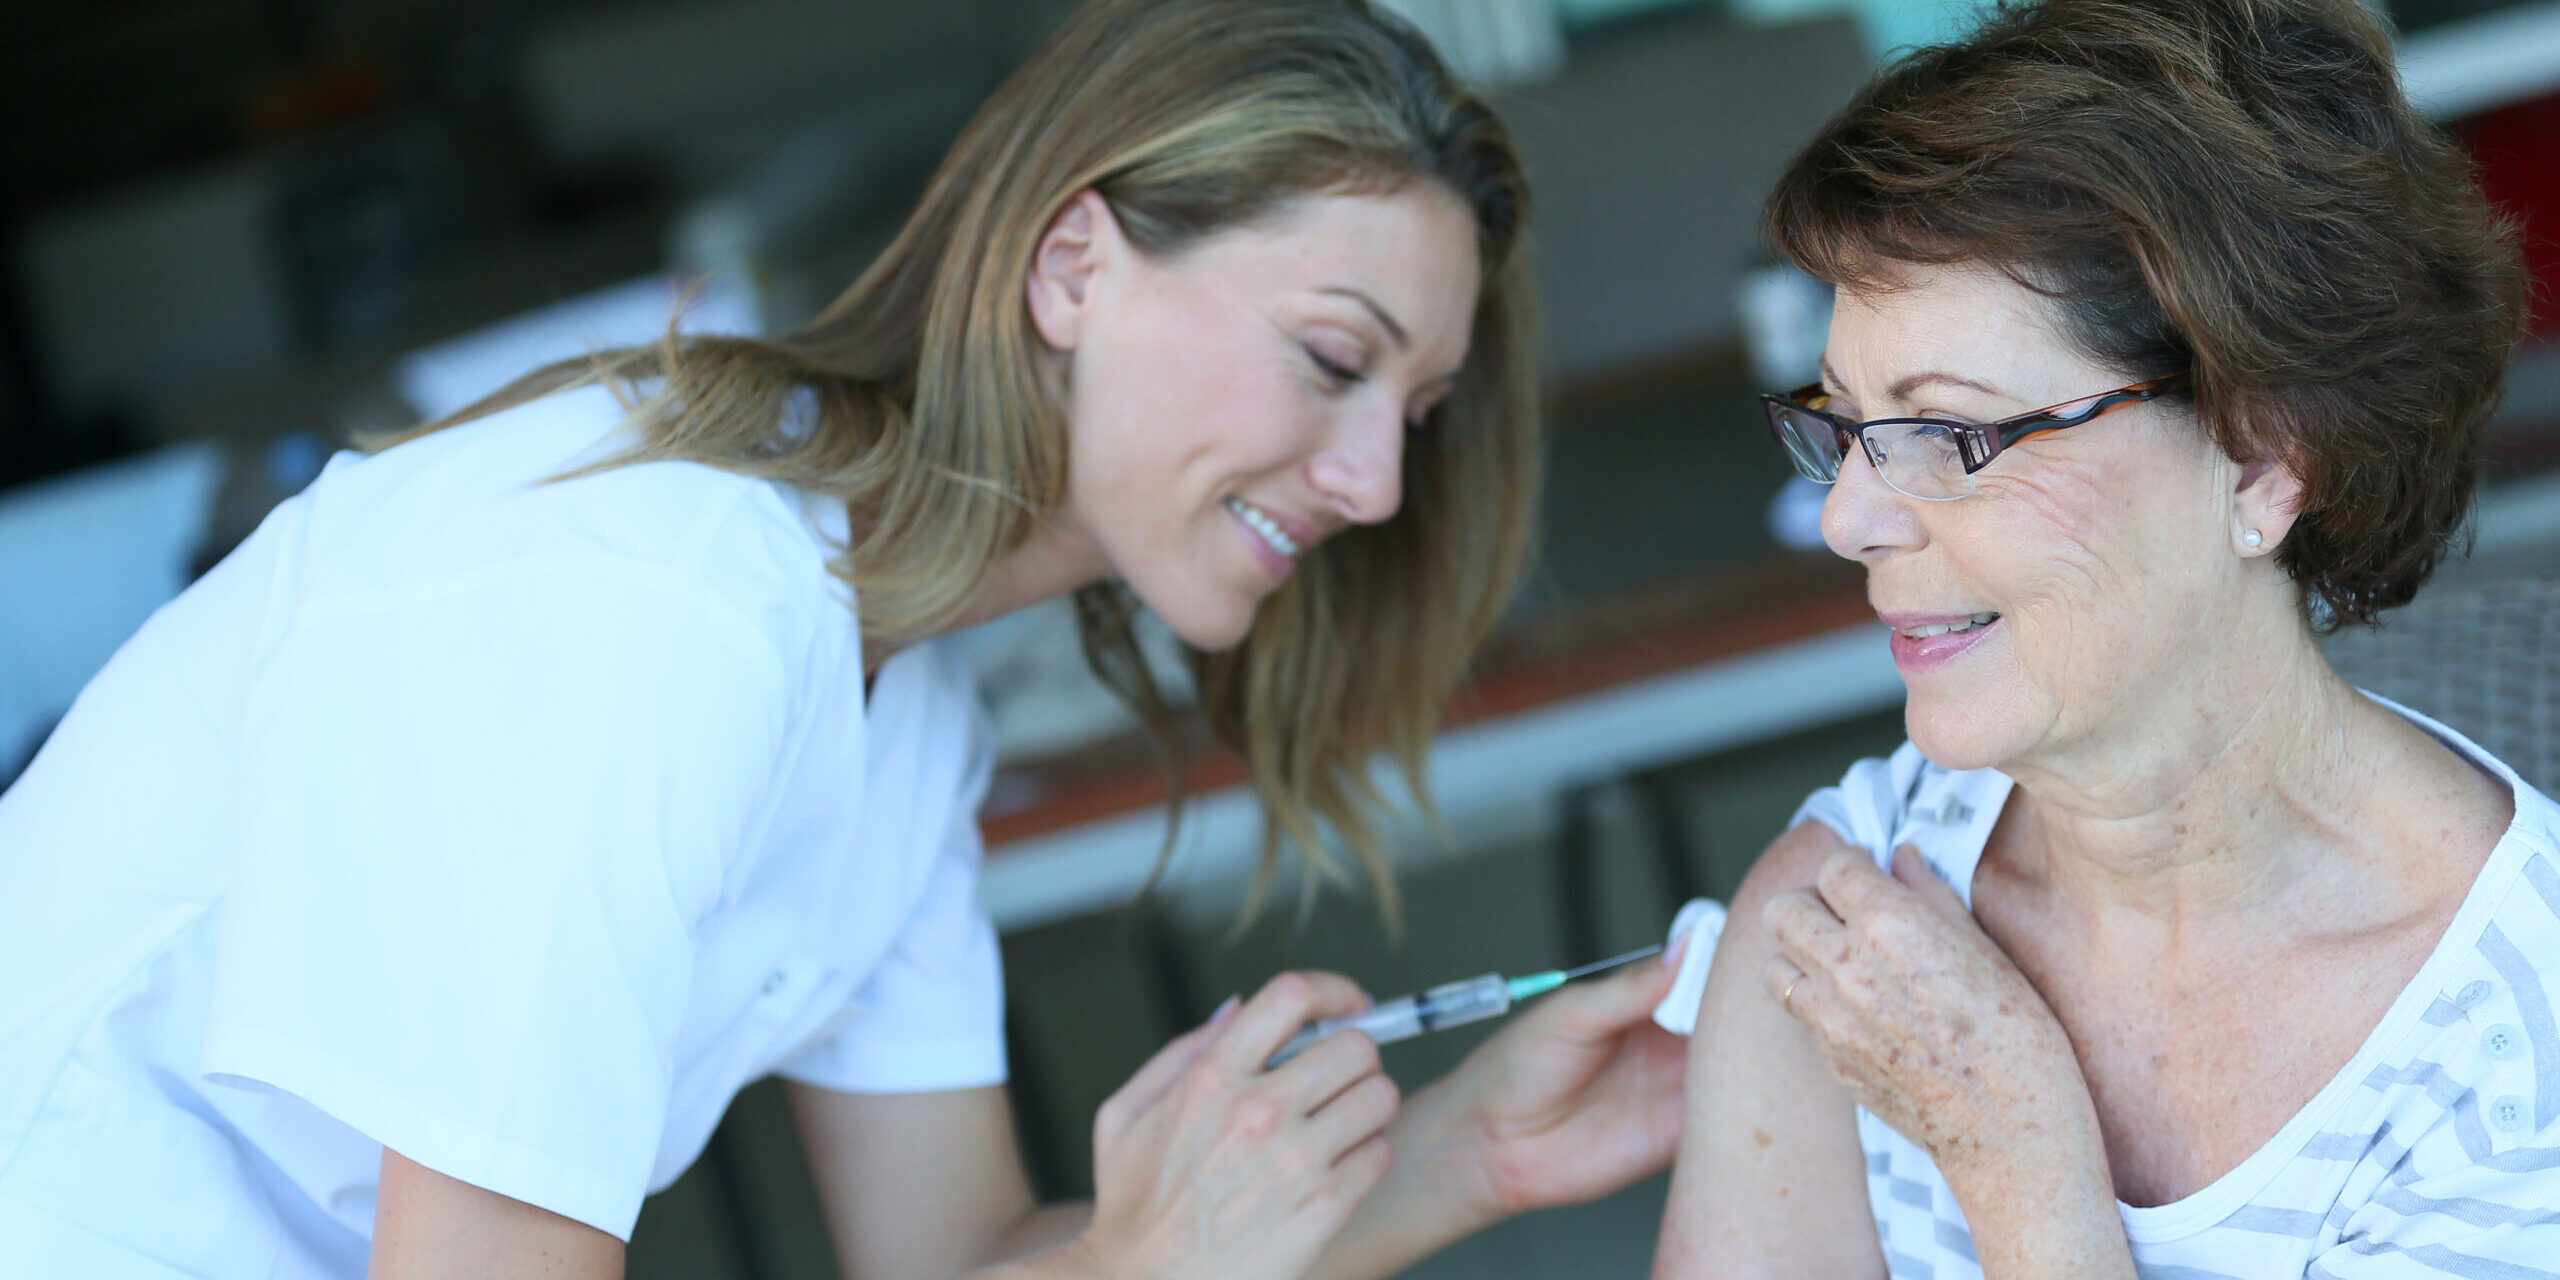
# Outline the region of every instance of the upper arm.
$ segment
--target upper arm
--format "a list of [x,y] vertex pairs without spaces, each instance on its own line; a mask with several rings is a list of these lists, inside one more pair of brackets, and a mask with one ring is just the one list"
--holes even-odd
[[1883,1276],[1885,1268],[1868,1201],[1854,1105],[1815,1049],[1810,1037],[1767,990],[1763,969],[1777,951],[1761,919],[1763,906],[1776,894],[1810,886],[1823,859],[1841,847],[1838,837],[1816,821],[1788,831],[1763,854],[1738,891],[1709,976],[1692,1042],[1682,1139],[1655,1268],[1656,1277]]
[[794,1083],[789,1090],[841,1268],[847,1280],[920,1280],[950,1276],[985,1261],[999,1239],[1034,1207],[1033,1196],[1017,1149],[1008,1094],[1002,1085],[924,1093],[856,1094]]
[[387,1149],[383,1156],[369,1271],[372,1280],[619,1280],[624,1270],[623,1242],[599,1229],[432,1171]]

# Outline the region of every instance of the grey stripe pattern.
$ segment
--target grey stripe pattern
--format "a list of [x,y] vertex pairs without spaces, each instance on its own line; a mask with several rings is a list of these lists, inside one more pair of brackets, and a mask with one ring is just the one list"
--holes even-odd
[[2533,965],[2494,924],[2485,929],[2479,947],[2512,988],[2520,1017],[2530,1041],[2536,1079],[2535,1130],[2548,1127],[2555,1115],[2560,1115],[2560,1028],[2554,1027],[2553,1012]]
[[2303,1147],[2302,1157],[2306,1159],[2329,1161],[2361,1161],[2374,1146],[2375,1135],[2336,1132],[2316,1134]]
[[1979,1259],[1969,1231],[1961,1225],[1940,1218],[1934,1220],[1934,1241],[1939,1247],[1979,1266]]
[[2222,1227],[2234,1230],[2307,1239],[2315,1237],[2321,1229],[2322,1221],[2320,1214],[2263,1205],[2247,1205],[2223,1220]]
[[2350,1250],[2360,1255],[2397,1255],[2419,1263],[2440,1274],[2474,1280],[2560,1280],[2560,1271],[2465,1254],[2441,1245],[2424,1245],[2409,1247],[2378,1241],[2358,1241],[2347,1244]]
[[[2517,787],[2515,824],[2490,859],[2461,914],[2422,970],[2427,986],[2406,993],[2346,1067],[2291,1149],[2265,1149],[2171,1207],[2124,1210],[2133,1257],[2141,1280],[2560,1280],[2560,971],[2560,807],[2528,787]],[[1897,1280],[1983,1280],[1977,1245],[1966,1215],[1925,1151],[1861,1112],[1871,1203],[1889,1274]],[[1916,814],[1940,814],[1959,799],[1977,810],[1989,801],[1946,771],[1923,764],[1920,781],[1903,796],[1878,769],[1846,792],[1899,808],[1880,816],[1886,830],[1959,873],[1979,850],[1957,850]]]
[[2535,889],[2546,907],[2555,918],[2560,918],[2560,871],[2544,860],[2537,858],[2525,863],[2524,876],[2528,884]]
[[2560,1209],[2545,1207],[2517,1207],[2472,1197],[2431,1198],[2420,1195],[2405,1186],[2387,1185],[2376,1192],[2372,1202],[2404,1215],[2441,1214],[2473,1226],[2518,1227],[2560,1222]]

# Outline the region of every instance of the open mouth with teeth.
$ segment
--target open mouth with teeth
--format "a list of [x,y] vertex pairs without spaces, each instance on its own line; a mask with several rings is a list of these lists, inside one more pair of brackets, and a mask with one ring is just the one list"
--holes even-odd
[[1942,635],[1963,633],[1978,629],[1998,620],[2001,615],[1996,612],[1983,612],[1960,620],[1900,629],[1900,635],[1912,640],[1923,640]]
[[1300,554],[1301,546],[1291,538],[1265,513],[1240,499],[1231,496],[1224,499],[1225,506],[1281,556],[1294,560]]

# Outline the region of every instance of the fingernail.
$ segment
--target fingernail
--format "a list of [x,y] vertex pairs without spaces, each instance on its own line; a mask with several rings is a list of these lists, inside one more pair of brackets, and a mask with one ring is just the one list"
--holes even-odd
[[1208,1025],[1215,1026],[1222,1024],[1231,1017],[1240,1006],[1240,996],[1230,994],[1216,1009],[1209,1021]]
[[1673,939],[1670,946],[1661,953],[1660,960],[1663,965],[1677,967],[1690,944],[1694,929],[1682,929]]

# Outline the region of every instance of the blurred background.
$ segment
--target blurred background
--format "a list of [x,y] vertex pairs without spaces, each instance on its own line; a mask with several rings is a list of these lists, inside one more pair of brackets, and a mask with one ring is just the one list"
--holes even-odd
[[[27,0],[1,49],[0,278],[0,783],[11,777],[115,645],[359,433],[451,410],[539,361],[656,335],[682,299],[688,328],[736,333],[789,328],[821,308],[885,242],[968,113],[1070,6],[1049,0]],[[1899,742],[1899,687],[1849,568],[1820,551],[1814,508],[1766,439],[1752,394],[1808,381],[1828,317],[1825,292],[1770,263],[1753,230],[1758,200],[1782,163],[1893,49],[1960,30],[1972,0],[1391,0],[1504,107],[1531,165],[1553,416],[1546,558],[1431,766],[1444,817],[1392,833],[1409,896],[1405,937],[1391,941],[1365,896],[1291,882],[1252,930],[1230,937],[1257,830],[1231,760],[1193,762],[1194,805],[1162,892],[1133,904],[1163,842],[1162,787],[1127,722],[1088,684],[1064,617],[1038,610],[972,634],[1006,764],[988,808],[987,898],[1006,934],[1017,1095],[1036,1178],[1052,1195],[1088,1192],[1092,1107],[1164,1039],[1285,965],[1342,968],[1382,995],[1488,970],[1545,969],[1658,940],[1682,898],[1726,892],[1806,791]],[[2523,226],[2545,316],[2497,421],[2476,554],[2448,574],[2486,589],[2559,569],[2560,2],[2411,0],[2393,5],[2410,92],[2476,156],[2485,185]],[[762,1279],[832,1275],[787,1116],[769,1083],[747,1093],[695,1172],[650,1203],[633,1248],[632,1275]],[[1662,1191],[1654,1182],[1597,1205],[1511,1224],[1417,1269],[1428,1277],[1643,1275]],[[1480,1029],[1390,1049],[1390,1069],[1415,1088],[1458,1059]]]

